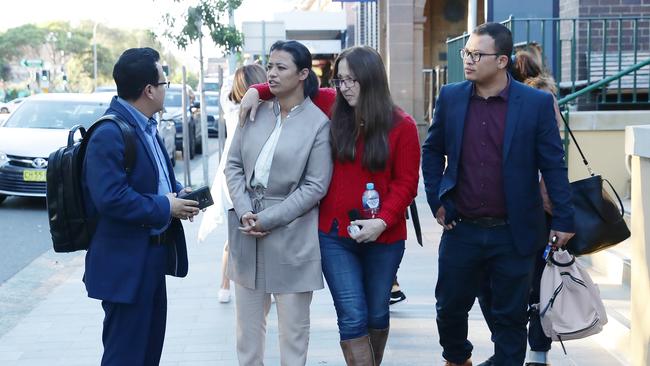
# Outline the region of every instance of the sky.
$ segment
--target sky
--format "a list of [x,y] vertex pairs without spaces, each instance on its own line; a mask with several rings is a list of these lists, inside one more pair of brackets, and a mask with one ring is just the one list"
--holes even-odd
[[[67,20],[72,22],[89,19],[113,26],[147,28],[154,28],[158,26],[163,15],[168,9],[181,8],[186,8],[197,2],[193,0],[182,1],[178,3],[171,0],[73,0],[20,0],[16,1],[3,1],[0,17],[0,31],[27,23],[38,23],[53,20]],[[295,0],[244,0],[241,6],[236,11],[235,16],[237,25],[244,21],[271,20],[274,12],[291,10],[299,1]]]
[[[13,1],[3,0],[2,9],[0,13],[0,32],[10,28],[29,23],[41,23],[54,20],[70,21],[73,25],[82,20],[91,20],[114,27],[151,29],[158,34],[162,34],[162,16],[168,12],[173,13],[180,12],[190,6],[196,4],[197,0],[190,0],[178,2],[171,0],[21,0]],[[235,12],[235,22],[239,29],[242,21],[251,21],[272,20],[274,13],[292,10],[299,0],[244,0],[241,6]],[[216,52],[215,48],[210,49],[210,42],[204,42],[206,47],[204,51],[207,56]],[[198,45],[188,48],[189,53],[198,53]]]

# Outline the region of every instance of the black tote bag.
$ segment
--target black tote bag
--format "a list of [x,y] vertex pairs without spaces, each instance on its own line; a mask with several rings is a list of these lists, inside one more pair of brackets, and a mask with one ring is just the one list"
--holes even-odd
[[[630,232],[624,220],[624,210],[621,199],[609,181],[593,173],[567,122],[562,114],[563,121],[591,176],[571,183],[573,202],[575,213],[575,235],[567,244],[566,249],[572,254],[577,256],[595,253],[617,244],[630,237]],[[618,202],[614,201],[603,187],[603,181],[607,182]]]

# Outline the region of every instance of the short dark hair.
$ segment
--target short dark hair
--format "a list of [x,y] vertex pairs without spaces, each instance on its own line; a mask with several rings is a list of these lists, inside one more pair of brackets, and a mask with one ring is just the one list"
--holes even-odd
[[300,42],[291,40],[287,41],[278,41],[273,44],[270,49],[270,52],[276,51],[284,51],[291,54],[294,63],[299,71],[306,68],[309,70],[309,74],[303,85],[304,96],[313,98],[317,92],[319,87],[318,79],[315,73],[312,69],[312,56],[309,50]]
[[495,52],[499,55],[505,55],[510,58],[513,51],[513,40],[511,31],[505,26],[499,23],[492,23],[485,23],[480,25],[473,30],[473,33],[479,35],[488,35],[494,39],[496,51]]
[[113,69],[113,77],[117,87],[117,92],[118,96],[126,100],[135,100],[139,98],[146,85],[157,85],[160,76],[157,69],[156,64],[160,59],[159,53],[155,50],[146,46],[145,48],[134,48],[128,49],[122,53]]

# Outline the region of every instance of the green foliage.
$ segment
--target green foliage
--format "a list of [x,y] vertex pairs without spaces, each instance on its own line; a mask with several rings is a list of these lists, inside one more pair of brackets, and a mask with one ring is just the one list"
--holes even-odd
[[[63,73],[67,76],[67,89],[71,91],[92,92],[94,67],[93,52],[93,29],[96,23],[89,21],[82,21],[78,27],[72,27],[69,22],[59,21],[47,23],[40,25],[28,24],[9,29],[0,35],[0,78],[23,88],[28,83],[34,83],[33,76],[37,69],[27,69],[19,65],[21,59],[44,59],[50,72],[50,90],[64,90]],[[113,66],[120,54],[126,49],[136,47],[151,47],[160,51],[164,62],[174,65],[178,63],[171,54],[167,53],[151,31],[113,28],[97,23],[96,40],[98,75],[97,85],[113,85],[112,72]],[[8,80],[13,76],[14,80]]]
[[[243,43],[243,38],[241,32],[237,31],[235,27],[228,26],[222,21],[226,16],[229,9],[233,10],[241,6],[242,0],[200,0],[197,6],[188,8],[187,12],[177,17],[168,13],[162,17],[167,28],[162,34],[173,42],[181,49],[185,50],[189,44],[198,40],[201,34],[200,24],[208,28],[208,33],[214,44],[222,48],[225,53],[235,52],[240,50]],[[174,0],[179,3],[182,0]],[[180,17],[180,24],[177,23]]]

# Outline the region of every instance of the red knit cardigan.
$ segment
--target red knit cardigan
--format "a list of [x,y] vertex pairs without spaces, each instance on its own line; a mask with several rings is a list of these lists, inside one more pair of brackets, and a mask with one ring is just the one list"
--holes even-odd
[[[385,221],[387,228],[378,238],[376,242],[390,244],[407,238],[405,212],[417,193],[420,162],[420,147],[416,125],[412,117],[398,107],[394,112],[395,123],[388,137],[390,154],[384,171],[372,172],[362,166],[362,154],[356,154],[354,161],[349,162],[335,161],[332,179],[327,194],[320,202],[319,219],[319,231],[329,233],[335,219],[338,224],[338,236],[349,237],[347,230],[349,223],[348,211],[354,209],[362,210],[361,198],[367,182],[372,182],[379,194],[381,205],[378,217]],[[336,89],[322,88],[311,101],[331,118],[331,110],[336,97]],[[251,86],[258,91],[261,99],[267,100],[273,97],[266,83]],[[364,151],[364,143],[360,137],[356,144],[356,151]]]

